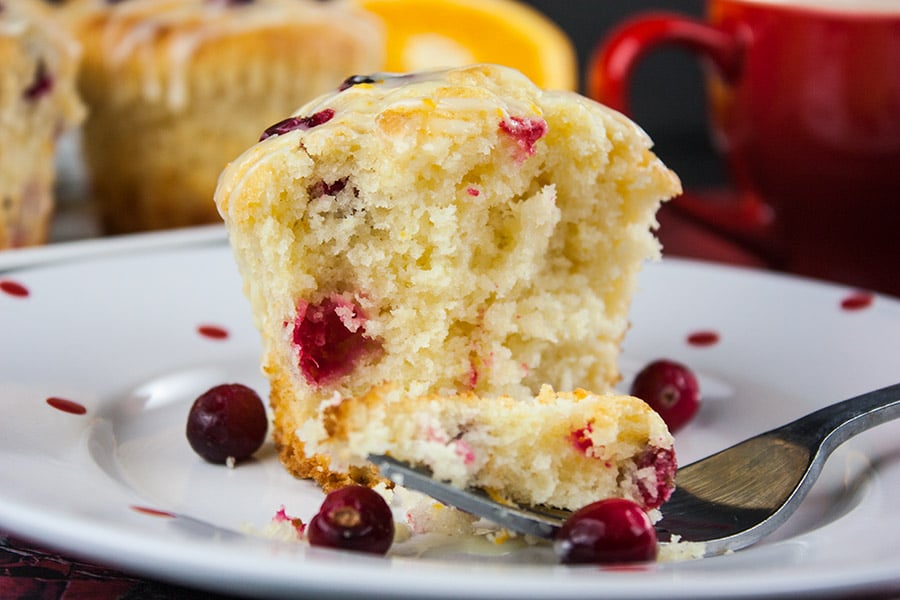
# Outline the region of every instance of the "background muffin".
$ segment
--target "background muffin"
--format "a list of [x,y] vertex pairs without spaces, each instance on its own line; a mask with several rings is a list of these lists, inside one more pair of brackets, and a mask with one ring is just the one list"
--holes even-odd
[[76,125],[83,118],[83,109],[75,92],[75,80],[78,56],[78,46],[53,19],[45,6],[38,0],[0,0],[0,96],[0,249],[40,244],[46,241],[54,206],[55,153],[57,139],[63,131]]
[[258,138],[260,130],[315,96],[338,86],[349,74],[380,68],[384,44],[378,20],[344,3],[301,0],[210,1],[206,0],[134,0],[112,3],[95,0],[76,0],[65,7],[69,22],[83,44],[85,58],[78,84],[90,110],[84,129],[84,153],[94,199],[106,230],[113,233],[211,223],[219,221],[212,198],[218,176],[225,164]]

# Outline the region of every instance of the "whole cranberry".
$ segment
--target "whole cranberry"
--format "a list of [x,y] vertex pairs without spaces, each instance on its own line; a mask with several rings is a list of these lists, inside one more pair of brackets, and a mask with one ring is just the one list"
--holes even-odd
[[580,509],[567,519],[555,536],[554,549],[561,562],[567,564],[591,563],[596,564],[620,564],[655,560],[658,552],[658,543],[656,533],[645,511],[636,503],[628,499],[611,498],[592,503]]
[[353,485],[330,492],[326,497],[319,511],[312,519],[307,528],[307,536],[311,545],[378,554],[385,554],[393,542],[395,527],[391,510],[382,496],[368,487]]
[[696,377],[692,371],[684,365],[670,360],[658,360],[648,364],[636,375],[630,390],[631,395],[641,398],[663,418],[670,431],[674,432],[686,425],[700,409],[700,388]]
[[250,388],[241,384],[233,383],[215,386],[197,398],[190,409],[187,422],[186,435],[189,442],[194,451],[209,462],[225,465],[229,460],[238,461],[248,458],[261,447],[265,439],[268,425],[268,420],[264,404],[257,393]]

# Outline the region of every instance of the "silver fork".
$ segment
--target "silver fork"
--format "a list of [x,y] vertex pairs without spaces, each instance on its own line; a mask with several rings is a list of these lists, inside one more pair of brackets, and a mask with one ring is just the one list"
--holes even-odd
[[[717,555],[753,544],[780,527],[798,507],[818,477],[827,458],[844,441],[872,427],[900,417],[900,384],[895,384],[826,407],[785,425],[748,439],[716,454],[679,469],[676,476],[676,488],[671,498],[661,509],[663,517],[656,527],[660,540],[666,541],[675,536],[684,541],[705,542],[705,556]],[[570,512],[546,507],[532,507],[500,503],[478,489],[463,490],[432,478],[429,470],[415,467],[385,455],[373,455],[368,458],[387,476],[399,484],[426,494],[442,502],[491,521],[512,531],[552,539]]]

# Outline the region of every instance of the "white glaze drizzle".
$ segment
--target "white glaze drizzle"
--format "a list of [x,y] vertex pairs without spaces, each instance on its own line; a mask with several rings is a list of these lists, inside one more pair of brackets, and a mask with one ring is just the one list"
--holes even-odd
[[[428,71],[402,75],[379,73],[368,76],[376,83],[361,83],[344,90],[325,94],[311,101],[296,111],[293,116],[309,116],[326,109],[334,109],[335,117],[307,131],[294,130],[285,134],[272,136],[250,148],[227,168],[224,179],[233,178],[227,192],[221,189],[217,193],[226,194],[228,198],[242,196],[247,181],[253,177],[257,169],[266,167],[269,161],[279,162],[279,156],[297,152],[296,136],[307,135],[311,132],[324,133],[346,121],[362,119],[367,122],[373,122],[377,115],[392,111],[432,111],[443,109],[457,117],[443,120],[441,124],[447,134],[454,135],[457,128],[465,127],[465,120],[479,114],[486,117],[492,114],[498,124],[511,116],[519,117],[542,118],[543,112],[538,103],[545,94],[555,95],[562,94],[576,96],[568,92],[545,92],[535,86],[519,73],[505,67],[489,66],[495,78],[488,83],[495,89],[488,93],[483,86],[463,75],[460,80],[454,76],[470,69],[479,70],[480,64],[469,67]],[[511,94],[516,88],[525,90],[525,94]],[[438,93],[444,87],[447,93]],[[473,98],[471,90],[477,90]]]
[[[409,74],[378,73],[369,76],[376,83],[361,83],[342,91],[336,91],[319,97],[297,110],[293,116],[308,116],[330,107],[336,110],[335,124],[344,115],[372,115],[392,111],[432,109],[445,109],[450,113],[462,115],[495,112],[499,122],[511,116],[528,117],[541,117],[542,111],[535,101],[544,93],[520,75],[514,75],[512,69],[500,69],[496,72],[509,77],[521,77],[517,84],[526,85],[532,89],[533,98],[518,98],[499,94],[498,90],[490,91],[471,81],[452,81],[447,77],[453,74],[480,69],[479,64],[469,67],[432,70]],[[448,94],[440,93],[441,88],[457,91]],[[472,94],[462,92],[466,87],[477,91]],[[492,70],[498,67],[489,66]]]

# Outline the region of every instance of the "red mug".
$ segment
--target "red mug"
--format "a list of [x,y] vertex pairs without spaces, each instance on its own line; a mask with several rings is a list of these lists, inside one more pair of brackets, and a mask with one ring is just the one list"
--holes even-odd
[[587,92],[597,100],[628,114],[628,83],[636,65],[647,52],[663,45],[679,45],[703,57],[707,65],[707,87],[713,142],[724,157],[737,192],[735,201],[713,203],[685,193],[673,205],[741,243],[752,245],[776,268],[900,296],[900,1],[883,0],[709,0],[705,20],[668,13],[645,13],[616,27],[595,50],[588,65]]

